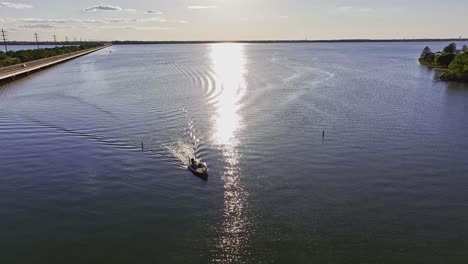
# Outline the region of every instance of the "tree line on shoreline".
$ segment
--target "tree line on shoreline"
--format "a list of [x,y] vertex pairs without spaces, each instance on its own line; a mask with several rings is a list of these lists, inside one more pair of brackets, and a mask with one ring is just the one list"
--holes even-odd
[[419,59],[419,63],[426,66],[433,68],[438,68],[443,70],[438,76],[439,80],[450,81],[461,81],[468,82],[468,46],[464,45],[462,49],[457,49],[456,43],[451,43],[442,50],[444,51],[435,53],[431,51],[430,47],[425,47]]
[[88,45],[71,46],[67,46],[51,48],[47,48],[27,50],[10,51],[6,52],[0,51],[0,67],[3,67],[32,61],[51,57],[61,55],[69,54],[73,52],[94,48],[101,46],[101,44],[86,44]]

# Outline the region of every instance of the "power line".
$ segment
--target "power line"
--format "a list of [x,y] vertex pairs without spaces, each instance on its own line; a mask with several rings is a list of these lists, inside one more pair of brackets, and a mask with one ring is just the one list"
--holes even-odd
[[39,48],[39,38],[37,32],[34,33],[34,34],[36,42],[37,48],[38,50]]
[[3,30],[3,27],[1,31],[2,33],[3,40],[4,42],[5,52],[8,52],[6,41],[7,41],[7,37],[6,39],[7,35],[4,33],[8,33],[7,32]]

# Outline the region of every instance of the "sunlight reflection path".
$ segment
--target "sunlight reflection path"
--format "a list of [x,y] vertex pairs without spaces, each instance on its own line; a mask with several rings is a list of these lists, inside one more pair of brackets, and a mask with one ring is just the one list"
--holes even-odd
[[238,136],[244,125],[242,118],[239,112],[242,106],[242,100],[245,95],[247,87],[245,77],[247,73],[244,45],[240,44],[215,44],[211,46],[211,58],[216,80],[216,90],[220,92],[215,105],[216,109],[216,113],[214,117],[214,129],[213,140],[217,146],[221,148],[225,164],[223,173],[224,189],[224,214],[219,239],[216,246],[216,251],[214,255],[214,262],[221,263],[241,263],[246,253],[246,246],[248,243],[250,231],[250,223],[247,214],[247,198],[248,194],[245,190],[241,182],[241,171],[238,166],[240,157],[238,148],[240,143]]

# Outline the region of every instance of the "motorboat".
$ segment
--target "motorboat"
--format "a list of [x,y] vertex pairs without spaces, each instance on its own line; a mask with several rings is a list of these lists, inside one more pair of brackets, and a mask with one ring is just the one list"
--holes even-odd
[[188,164],[188,169],[194,174],[201,177],[207,178],[208,176],[208,168],[206,164],[206,163],[194,159],[190,159],[189,166]]

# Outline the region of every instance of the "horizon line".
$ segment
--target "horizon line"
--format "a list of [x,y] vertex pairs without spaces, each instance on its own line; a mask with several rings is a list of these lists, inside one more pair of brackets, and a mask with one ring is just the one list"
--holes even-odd
[[58,43],[63,44],[93,43],[99,42],[101,43],[124,44],[199,44],[222,43],[336,43],[343,42],[341,43],[360,42],[428,42],[457,41],[468,41],[468,38],[416,38],[394,39],[369,39],[359,38],[357,39],[325,39],[311,40],[305,39],[301,40],[297,39],[288,39],[254,40],[115,40],[107,41],[99,40],[77,41],[38,41],[40,42],[32,41],[7,41],[3,44],[12,45],[13,44],[20,45],[36,44],[45,45]]

